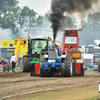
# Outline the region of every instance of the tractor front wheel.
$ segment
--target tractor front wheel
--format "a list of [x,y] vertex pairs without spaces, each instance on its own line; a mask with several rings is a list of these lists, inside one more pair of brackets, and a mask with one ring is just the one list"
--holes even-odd
[[5,70],[9,72],[10,70],[10,65],[7,61],[6,65]]
[[43,77],[48,77],[49,75],[48,69],[43,69],[46,67],[42,64],[46,62],[46,58],[45,60],[44,55],[40,57],[40,76]]
[[30,56],[28,55],[24,55],[23,58],[23,72],[30,72]]

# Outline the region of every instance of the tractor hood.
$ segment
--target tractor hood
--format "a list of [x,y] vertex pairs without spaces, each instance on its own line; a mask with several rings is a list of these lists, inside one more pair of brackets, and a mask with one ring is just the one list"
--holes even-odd
[[37,49],[33,49],[32,52],[41,52],[43,50],[39,48],[35,48]]

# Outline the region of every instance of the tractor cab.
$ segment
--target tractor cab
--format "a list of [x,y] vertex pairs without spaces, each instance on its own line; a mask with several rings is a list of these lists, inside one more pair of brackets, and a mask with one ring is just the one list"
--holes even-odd
[[[48,37],[41,37],[43,36],[39,37],[38,35],[38,37],[30,39],[29,42],[29,47],[30,45],[29,50],[30,51],[29,54],[31,53],[31,55],[32,53],[31,58],[40,58],[41,55],[44,55],[44,51],[45,53],[48,49],[49,45],[49,41],[50,41],[52,40]],[[31,47],[31,52],[30,50]]]
[[9,47],[6,51],[6,58],[9,59],[14,53],[14,49],[9,49]]
[[71,52],[76,51],[78,51],[79,43],[79,41],[78,30],[65,30],[64,34],[63,35],[63,45],[64,51],[68,53],[69,54],[71,54]]
[[40,50],[39,53],[42,49],[42,51],[47,51],[48,47],[48,41],[45,39],[32,39],[31,42],[32,42],[31,46],[32,50],[32,52],[36,52],[34,51],[38,52],[38,50]]

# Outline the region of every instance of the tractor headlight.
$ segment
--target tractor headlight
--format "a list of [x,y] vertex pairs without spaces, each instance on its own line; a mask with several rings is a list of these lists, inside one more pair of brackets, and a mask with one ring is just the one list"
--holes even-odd
[[37,52],[37,58],[40,58],[40,52]]
[[47,56],[45,53],[44,58],[48,58],[48,54]]
[[32,52],[32,54],[35,54],[35,52]]
[[37,54],[40,54],[40,52],[37,52]]
[[37,53],[36,52],[32,52],[32,57],[37,57]]

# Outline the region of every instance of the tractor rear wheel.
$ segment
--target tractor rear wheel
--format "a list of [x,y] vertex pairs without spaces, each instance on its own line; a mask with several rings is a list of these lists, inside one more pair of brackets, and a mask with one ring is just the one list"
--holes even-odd
[[99,58],[98,65],[98,70],[100,73],[100,60]]
[[62,62],[61,74],[65,77],[72,77],[73,75],[73,69],[72,60],[72,56],[71,55],[67,55],[67,56],[63,63]]
[[42,66],[44,65],[42,64],[46,62],[46,58],[45,60],[44,55],[40,57],[40,76],[43,77],[48,77],[49,75],[48,69],[44,69],[45,67],[46,66]]
[[83,68],[82,75],[80,76],[84,76],[84,70]]
[[23,58],[23,72],[30,72],[30,56],[28,55],[24,55]]
[[10,65],[7,61],[6,65],[5,70],[9,72],[10,70]]
[[83,68],[84,64],[82,62],[81,67],[81,76],[85,76],[84,75],[85,70]]

